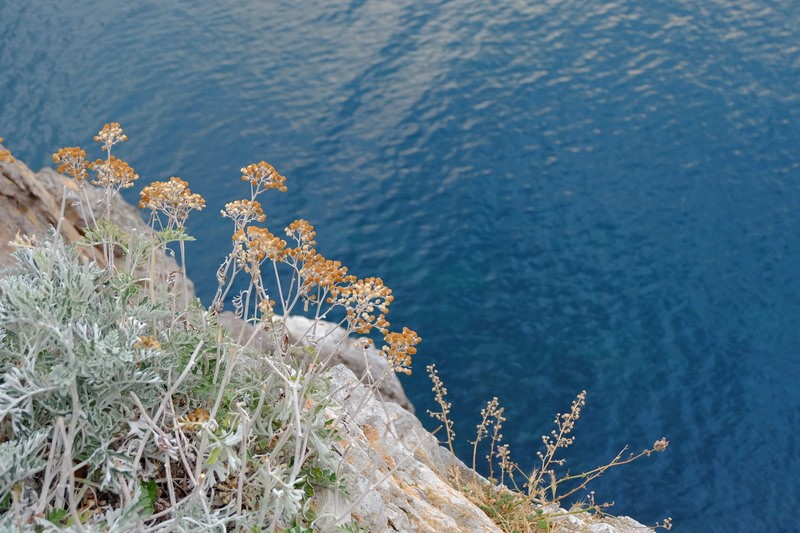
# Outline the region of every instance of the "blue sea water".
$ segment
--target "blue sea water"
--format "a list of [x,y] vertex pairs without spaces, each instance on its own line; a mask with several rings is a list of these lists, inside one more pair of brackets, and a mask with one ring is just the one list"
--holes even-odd
[[665,453],[609,473],[592,486],[599,499],[616,501],[615,511],[650,523],[671,515],[679,532],[798,531],[800,394],[800,6],[796,0],[581,0],[280,2],[276,1],[155,2],[3,0],[0,4],[0,133],[16,156],[34,168],[50,164],[48,155],[61,146],[86,145],[105,121],[120,121],[131,139],[119,152],[146,181],[180,175],[208,200],[208,209],[192,218],[189,229],[201,238],[189,246],[190,273],[207,303],[215,286],[214,271],[229,246],[230,228],[217,214],[225,203],[245,195],[238,168],[266,158],[288,177],[289,193],[265,198],[269,226],[278,229],[300,216],[316,224],[320,252],[343,261],[358,276],[380,275],[396,294],[391,322],[412,327],[423,337],[413,375],[402,382],[426,425],[425,409],[434,408],[424,365],[435,362],[448,388],[464,459],[483,403],[496,394],[508,412],[504,432],[516,461],[532,468],[542,435],[582,388],[589,394],[568,458],[573,471],[595,467],[628,443],[635,452],[665,435],[672,443]]

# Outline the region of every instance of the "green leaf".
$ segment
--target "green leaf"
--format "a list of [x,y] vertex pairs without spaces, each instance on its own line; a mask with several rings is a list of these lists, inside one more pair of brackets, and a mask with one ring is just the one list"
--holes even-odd
[[69,514],[67,510],[61,508],[57,508],[49,511],[45,514],[45,519],[57,526],[61,526],[66,525],[66,519],[68,518]]
[[153,479],[149,481],[141,481],[140,484],[142,491],[139,502],[143,513],[148,516],[153,514],[155,510],[155,504],[158,494],[158,488],[156,483]]
[[212,450],[207,461],[207,465],[211,465],[215,464],[221,452],[221,448],[219,447]]

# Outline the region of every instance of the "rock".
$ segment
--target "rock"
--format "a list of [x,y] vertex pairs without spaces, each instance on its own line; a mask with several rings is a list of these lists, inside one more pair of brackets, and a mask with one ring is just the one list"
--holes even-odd
[[615,517],[595,517],[587,513],[570,514],[554,505],[549,505],[544,508],[545,513],[551,516],[551,533],[653,533],[652,529],[627,516]]
[[318,515],[327,517],[329,522],[323,525],[323,531],[332,528],[336,518],[354,519],[371,532],[458,532],[496,532],[500,530],[485,514],[445,480],[446,470],[456,467],[466,475],[475,475],[462,463],[452,457],[449,451],[441,447],[435,437],[424,429],[416,417],[396,404],[378,401],[350,370],[341,365],[331,367],[333,397],[340,407],[329,410],[328,416],[340,419],[339,430],[342,437],[336,452],[342,456],[340,476],[347,486],[352,502],[348,502],[339,494],[329,491],[320,493]]
[[[11,164],[0,164],[0,210],[3,214],[3,223],[0,227],[0,264],[9,264],[14,261],[8,256],[14,250],[8,243],[15,238],[18,232],[29,235],[43,234],[57,225],[61,209],[61,195],[56,195],[51,191],[57,187],[49,174],[45,174],[44,179],[31,171],[24,163],[18,161]],[[73,241],[80,237],[81,233],[72,220],[67,219],[61,226],[61,232],[66,240]],[[71,209],[68,214],[65,206],[65,216],[75,216]]]
[[[318,320],[315,328],[313,320],[300,316],[290,316],[282,320],[286,327],[285,334],[286,340],[298,346],[315,346],[318,355],[316,361],[323,363],[326,368],[342,364],[353,372],[360,381],[368,385],[380,380],[376,391],[381,400],[394,402],[411,413],[415,412],[414,407],[406,395],[397,375],[388,369],[388,363],[373,345],[365,349],[359,347],[359,337],[348,337],[344,328],[322,320]],[[272,338],[268,333],[238,318],[231,311],[225,311],[218,318],[218,322],[229,331],[234,339],[241,339],[241,343],[270,354],[274,349]],[[302,364],[308,364],[312,361],[305,360]]]
[[[355,519],[363,527],[372,532],[497,532],[502,531],[488,516],[452,485],[451,479],[487,481],[453,456],[448,449],[440,445],[437,438],[426,430],[414,415],[392,403],[378,401],[347,367],[338,365],[331,368],[333,398],[337,405],[327,410],[326,415],[339,421],[338,428],[341,438],[335,451],[343,458],[338,474],[348,488],[348,499],[331,490],[319,492],[317,515],[321,517],[323,531],[331,530],[336,524]],[[652,529],[628,517],[597,518],[587,513],[572,514],[551,504],[544,509],[553,533],[653,533]]]
[[237,317],[232,311],[224,311],[217,318],[218,323],[228,331],[232,339],[241,339],[240,344],[250,347],[262,352],[271,353],[274,348],[273,342],[267,333]]
[[315,326],[314,321],[302,316],[290,316],[284,320],[290,342],[303,346],[313,346],[317,349],[318,360],[323,361],[329,367],[342,364],[353,372],[359,380],[366,384],[370,384],[380,380],[377,391],[380,398],[394,402],[411,413],[416,411],[406,395],[397,375],[389,369],[387,361],[373,345],[365,349],[359,346],[360,340],[356,337],[349,337],[345,329],[335,324],[320,320]]

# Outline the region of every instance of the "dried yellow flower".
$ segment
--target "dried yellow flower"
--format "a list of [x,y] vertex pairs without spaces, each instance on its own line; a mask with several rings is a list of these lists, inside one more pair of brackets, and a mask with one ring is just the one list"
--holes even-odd
[[380,278],[367,278],[362,280],[356,280],[347,285],[335,285],[330,288],[330,295],[328,302],[335,305],[339,305],[345,308],[349,327],[355,332],[361,334],[368,334],[374,328],[386,336],[389,324],[385,317],[389,307],[394,298],[391,289],[385,286]]
[[186,414],[180,421],[189,431],[198,431],[202,429],[203,425],[209,422],[210,418],[210,413],[207,409],[199,408]]
[[105,188],[116,189],[128,188],[133,186],[133,182],[139,177],[128,163],[112,155],[106,160],[99,159],[86,165],[97,173],[97,179],[92,181],[91,183]]
[[277,189],[281,192],[286,192],[287,188],[285,185],[286,178],[278,173],[273,166],[263,160],[257,164],[252,164],[241,169],[242,175],[242,180],[250,182],[255,188],[254,197],[258,192],[268,189]]
[[237,262],[245,271],[255,276],[260,273],[260,264],[266,259],[277,262],[283,261],[286,256],[286,242],[275,236],[265,228],[250,226],[243,230],[239,230],[234,233],[233,240],[239,244],[235,247],[234,252]]
[[313,226],[307,221],[303,219],[299,219],[292,222],[285,230],[287,237],[294,240],[298,245],[289,251],[289,255],[297,262],[310,260],[316,253],[313,247],[316,243],[315,239],[316,233]]
[[166,182],[154,182],[144,188],[140,193],[139,208],[148,208],[156,212],[164,213],[168,218],[170,227],[183,227],[191,210],[202,210],[205,206],[205,201],[200,194],[190,192],[187,182],[177,177],[172,177]]
[[109,152],[113,145],[128,140],[127,136],[123,134],[123,130],[118,122],[114,122],[105,124],[99,133],[94,137],[94,141],[102,144],[101,150]]
[[78,147],[60,148],[52,157],[53,163],[58,163],[57,172],[69,175],[76,179],[79,183],[87,178],[87,171],[86,152],[82,149]]
[[161,348],[160,343],[155,336],[140,336],[135,345],[136,348],[147,349],[153,349],[160,350]]
[[329,288],[337,284],[344,283],[352,283],[357,279],[353,276],[347,276],[347,267],[342,266],[341,262],[332,260],[325,259],[322,255],[317,253],[306,260],[299,271],[300,276],[304,281],[305,289],[307,290],[314,286]]
[[386,345],[382,347],[382,351],[393,371],[410,375],[411,369],[412,356],[417,353],[416,346],[421,340],[416,332],[406,327],[404,327],[402,332],[395,332],[386,334],[384,338]]
[[225,209],[221,211],[222,216],[233,220],[237,230],[243,228],[252,221],[262,222],[267,218],[264,214],[260,202],[253,200],[237,200],[225,205]]

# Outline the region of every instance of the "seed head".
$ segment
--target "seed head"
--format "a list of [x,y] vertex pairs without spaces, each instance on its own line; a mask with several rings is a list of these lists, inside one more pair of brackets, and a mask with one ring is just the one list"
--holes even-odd
[[393,371],[410,375],[411,369],[412,356],[417,353],[416,346],[421,340],[416,332],[406,327],[404,327],[402,332],[395,332],[386,334],[384,338],[386,343],[381,350]]
[[241,169],[242,175],[242,180],[250,182],[258,191],[266,189],[277,189],[281,192],[286,192],[287,188],[285,185],[286,178],[278,173],[272,165],[264,161],[262,161],[257,164],[252,164]]
[[139,177],[128,163],[112,155],[106,160],[99,159],[86,165],[97,173],[97,179],[92,181],[93,184],[106,188],[120,189],[132,187],[134,182]]
[[261,205],[258,201],[250,200],[236,200],[225,205],[225,209],[221,211],[222,216],[233,220],[235,225],[236,229],[241,229],[248,225],[251,221],[262,222],[266,219]]
[[87,178],[87,172],[86,151],[78,147],[68,147],[66,148],[60,148],[52,157],[53,163],[58,163],[57,172],[69,175],[76,179],[79,183]]
[[154,182],[144,188],[140,194],[139,208],[150,208],[156,213],[161,212],[168,217],[170,227],[184,227],[190,210],[202,210],[205,205],[205,201],[200,194],[190,192],[187,182],[177,177],[172,177],[166,182]]
[[668,448],[669,442],[666,438],[661,438],[655,442],[653,446],[653,450],[657,452],[662,452]]
[[99,133],[94,137],[94,141],[102,144],[101,149],[104,151],[109,152],[112,146],[117,143],[126,141],[128,138],[124,134],[120,124],[115,122],[105,124]]

